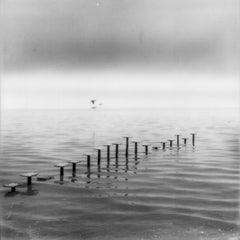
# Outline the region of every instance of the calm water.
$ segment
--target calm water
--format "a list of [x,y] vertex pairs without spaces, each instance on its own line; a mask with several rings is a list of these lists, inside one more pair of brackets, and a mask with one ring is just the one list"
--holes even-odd
[[[35,239],[48,240],[103,239],[172,239],[224,239],[236,240],[240,239],[238,234],[240,222],[239,215],[239,136],[238,113],[228,110],[195,111],[154,110],[66,110],[56,111],[49,110],[33,111],[3,111],[1,119],[0,201],[1,213],[1,239]],[[116,163],[112,146],[110,165],[107,167],[105,147],[102,153],[101,169],[96,166],[96,152],[93,148],[116,142],[124,142],[123,136],[129,135],[143,143],[150,143],[156,147],[160,142],[173,138],[176,133],[188,138],[191,132],[197,132],[196,147],[192,148],[190,140],[185,147],[182,143],[179,150],[175,146],[171,149],[150,150],[148,157],[143,153],[144,147],[140,146],[137,160],[133,153],[133,143],[130,144],[130,154],[127,160],[124,155],[124,145],[120,145],[120,155]],[[34,177],[32,188],[18,187],[16,194],[10,194],[7,189],[3,188],[2,184],[16,181],[24,184],[26,179],[18,176],[22,173],[36,171],[41,175],[54,175],[54,179],[44,182],[37,181]],[[59,168],[53,167],[55,163],[70,160],[82,160],[77,167],[76,179],[72,179],[71,165],[65,169],[64,182],[59,184]],[[85,153],[93,153],[91,171],[87,171]]]

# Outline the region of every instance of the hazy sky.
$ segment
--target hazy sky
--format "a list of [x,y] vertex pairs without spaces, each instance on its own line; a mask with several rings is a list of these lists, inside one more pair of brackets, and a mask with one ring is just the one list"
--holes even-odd
[[3,108],[57,108],[62,107],[66,108],[89,107],[89,100],[96,97],[106,107],[193,107],[215,107],[237,107],[239,98],[239,75],[238,71],[239,65],[239,0],[123,0],[14,0],[1,0],[1,27],[2,31],[1,42],[2,62],[1,77],[2,85],[1,92]]

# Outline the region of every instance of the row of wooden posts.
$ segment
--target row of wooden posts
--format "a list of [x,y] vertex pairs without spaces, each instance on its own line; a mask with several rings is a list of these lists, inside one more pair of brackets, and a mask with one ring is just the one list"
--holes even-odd
[[[60,178],[63,178],[64,174],[64,167],[66,167],[70,162],[72,165],[72,171],[74,176],[76,172],[76,165],[81,161],[77,160],[72,160],[67,163],[59,163],[53,166],[61,168],[60,169]],[[109,165],[110,159],[110,147],[111,145],[115,145],[115,158],[118,159],[119,155],[119,145],[121,145],[121,143],[115,143],[111,144],[103,145],[107,147],[107,161]],[[27,178],[27,184],[29,187],[32,183],[32,177],[39,175],[37,174],[39,173],[32,172],[30,173],[26,173],[19,175]],[[21,185],[22,184],[17,183],[12,183],[2,185],[5,187],[11,188],[11,192],[15,192],[16,188],[17,187]],[[124,137],[126,140],[125,152],[125,156],[128,157],[129,155],[129,139],[132,137],[126,136]],[[97,163],[99,167],[101,163],[101,152],[102,148],[96,148],[98,154],[97,155]],[[91,163],[91,154],[85,154],[87,157],[87,170],[90,171]],[[132,141],[133,144],[134,142],[134,153],[136,157],[138,154],[138,141]],[[182,135],[176,134],[176,145],[179,149],[180,145],[180,136]],[[146,156],[149,152],[149,148],[150,144],[142,144],[145,150],[145,151]],[[195,138],[196,134],[195,133],[191,133],[192,139],[192,146],[195,146]],[[171,139],[172,140],[168,140],[169,144],[170,149],[171,148],[173,147],[173,143],[175,140]],[[162,143],[162,149],[165,150],[167,142],[159,142]],[[182,138],[184,145],[188,144],[187,143],[188,138]],[[154,151],[158,149],[158,147],[153,147]]]

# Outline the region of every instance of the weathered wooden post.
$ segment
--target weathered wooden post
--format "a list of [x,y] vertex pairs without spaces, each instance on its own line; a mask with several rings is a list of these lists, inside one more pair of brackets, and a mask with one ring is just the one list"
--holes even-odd
[[165,150],[166,144],[166,142],[161,142],[162,144],[162,149]]
[[96,151],[97,149],[97,164],[100,165],[101,163],[101,150],[103,149],[99,148],[95,148]]
[[91,154],[85,154],[86,157],[87,155],[87,171],[90,172],[91,164]]
[[32,177],[36,176],[39,174],[37,173],[31,172],[29,173],[25,173],[20,175],[20,176],[25,177],[27,177],[27,185],[31,185],[32,183]]
[[119,147],[120,143],[114,143],[111,145],[115,145],[115,158],[117,159],[119,156]]
[[81,162],[78,160],[69,160],[71,161],[67,161],[72,164],[72,172],[75,176],[76,170],[76,165]]
[[145,148],[145,154],[148,155],[148,150],[149,144],[145,144],[141,145]]
[[174,136],[178,137],[177,138],[177,146],[179,149],[180,144],[179,141],[179,137],[182,136],[178,134]]
[[172,147],[173,145],[173,141],[175,140],[168,140],[170,145],[168,146]]
[[3,187],[11,188],[11,192],[15,192],[16,191],[16,187],[21,186],[21,184],[17,183],[10,183],[8,184],[4,184]]
[[108,145],[103,145],[107,147],[107,160],[109,163],[110,159],[110,146],[112,145],[106,144]]
[[134,142],[134,154],[137,155],[138,153],[138,142],[136,141],[132,141],[133,144]]
[[127,136],[126,136],[124,137],[126,140],[126,145],[125,156],[127,157],[129,153],[129,138],[132,138]]
[[191,133],[192,137],[192,145],[195,146],[195,138],[196,134],[195,133]]

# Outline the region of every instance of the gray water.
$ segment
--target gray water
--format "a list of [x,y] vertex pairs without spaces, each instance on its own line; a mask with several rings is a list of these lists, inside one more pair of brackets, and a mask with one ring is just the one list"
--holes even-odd
[[[224,239],[239,240],[239,136],[238,113],[231,110],[172,110],[168,109],[154,110],[99,110],[14,110],[2,111],[1,122],[0,198],[1,216],[1,239],[42,239],[46,240],[61,239],[134,239]],[[159,142],[174,138],[176,133],[189,138],[188,143],[177,148],[175,141],[173,148],[151,150],[147,156],[141,144],[150,143],[154,146],[160,146]],[[119,159],[117,163],[111,146],[111,158],[109,167],[106,160],[106,146],[102,152],[101,168],[97,168],[96,150],[92,149],[115,142],[121,142]],[[82,160],[77,166],[76,178],[72,178],[71,166],[66,167],[63,181],[59,181],[59,169],[53,166],[56,163],[70,160]],[[34,177],[32,187],[25,187],[26,179],[19,174],[35,171],[42,175],[53,175],[54,179],[42,183]],[[134,156],[133,145],[130,141],[130,154],[127,160],[124,153],[125,144],[122,137],[127,135],[132,136],[132,140],[140,140],[138,157]],[[1,185],[10,182],[24,183],[15,193],[10,193]],[[92,154],[91,170],[87,172],[85,153]],[[191,132],[197,133],[195,148],[191,144]]]

